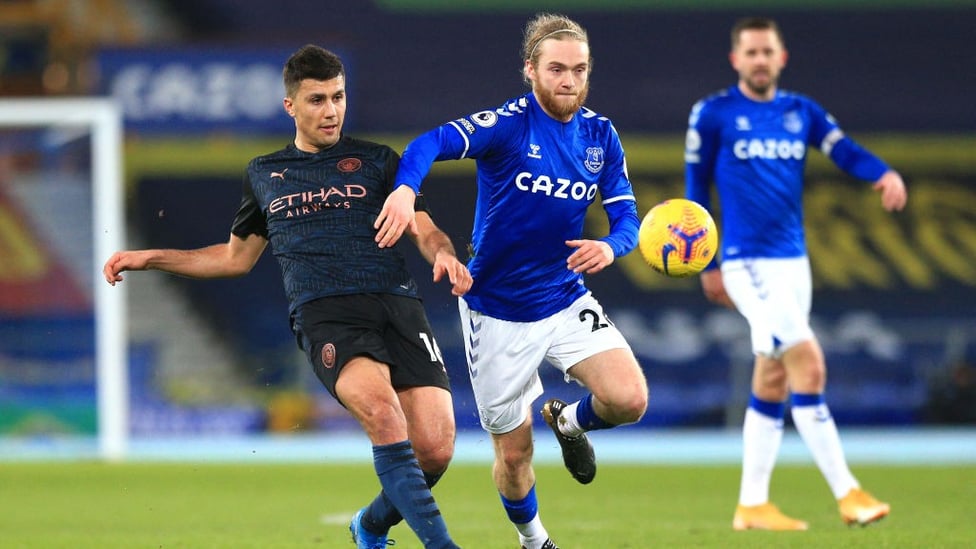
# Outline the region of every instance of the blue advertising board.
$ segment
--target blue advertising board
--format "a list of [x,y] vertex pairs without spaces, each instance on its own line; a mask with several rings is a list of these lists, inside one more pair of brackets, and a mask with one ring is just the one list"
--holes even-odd
[[[98,53],[98,92],[116,98],[122,107],[126,132],[133,133],[169,134],[185,135],[214,133],[263,134],[289,133],[293,131],[293,122],[283,109],[282,103],[285,93],[282,81],[282,68],[293,49],[244,49],[195,47],[176,49],[106,49]],[[348,57],[337,51],[341,55],[348,68]]]

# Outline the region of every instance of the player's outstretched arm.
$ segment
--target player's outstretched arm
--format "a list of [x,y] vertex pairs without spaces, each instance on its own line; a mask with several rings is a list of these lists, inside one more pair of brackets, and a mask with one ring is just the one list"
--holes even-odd
[[407,233],[414,241],[421,253],[433,266],[433,281],[438,282],[446,275],[452,286],[452,294],[456,296],[464,295],[471,287],[473,280],[466,266],[457,259],[455,250],[449,237],[435,225],[428,213],[419,211],[416,215],[415,221],[416,231],[407,231]]
[[405,231],[413,232],[417,231],[414,206],[417,194],[407,185],[400,185],[388,196],[374,225],[374,229],[378,230],[375,240],[380,248],[393,247]]
[[907,202],[907,191],[902,178],[895,170],[888,170],[874,183],[873,188],[881,193],[882,206],[888,211],[901,211],[905,206]]
[[157,270],[173,274],[194,278],[226,278],[244,275],[251,270],[265,248],[268,240],[253,234],[245,240],[232,234],[228,242],[192,250],[158,249],[119,251],[112,255],[103,266],[103,274],[107,282],[113,286],[125,278],[120,273],[128,271]]

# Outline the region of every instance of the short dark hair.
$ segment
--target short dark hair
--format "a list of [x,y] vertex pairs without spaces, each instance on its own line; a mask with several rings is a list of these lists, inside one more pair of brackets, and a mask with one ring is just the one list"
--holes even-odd
[[338,55],[317,45],[309,44],[301,48],[289,57],[283,69],[283,79],[286,93],[289,97],[293,97],[304,79],[309,79],[324,81],[345,75],[344,65]]
[[785,41],[778,25],[775,20],[765,17],[746,17],[738,20],[734,25],[731,32],[731,48],[734,50],[739,43],[741,32],[747,30],[771,30],[775,33],[781,44],[785,47]]

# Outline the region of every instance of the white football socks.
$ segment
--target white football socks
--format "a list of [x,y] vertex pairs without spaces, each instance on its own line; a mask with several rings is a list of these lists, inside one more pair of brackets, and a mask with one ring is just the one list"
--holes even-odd
[[767,503],[769,498],[769,489],[771,477],[783,436],[783,421],[763,414],[750,407],[746,409],[743,427],[743,455],[739,502],[742,506],[753,506]]
[[859,486],[848,466],[842,448],[836,425],[825,403],[812,406],[792,406],[791,411],[794,424],[813,457],[836,499],[844,497],[850,490]]
[[580,401],[577,401],[570,404],[566,405],[559,417],[557,424],[560,432],[567,436],[574,437],[581,435],[584,431],[577,418],[577,411]]
[[527,549],[541,549],[542,546],[549,537],[548,533],[543,525],[538,513],[530,522],[522,524],[515,523],[515,526],[518,531],[519,535],[520,544]]

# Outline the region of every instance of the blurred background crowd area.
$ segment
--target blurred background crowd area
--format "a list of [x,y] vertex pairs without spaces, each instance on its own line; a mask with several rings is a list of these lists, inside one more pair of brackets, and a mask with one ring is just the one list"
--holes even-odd
[[[727,57],[730,26],[743,15],[770,15],[780,21],[791,56],[781,86],[815,97],[854,136],[902,172],[910,187],[910,207],[900,215],[886,215],[868,186],[846,177],[816,153],[811,153],[806,201],[808,234],[815,279],[814,323],[829,358],[828,396],[835,416],[844,424],[891,425],[976,422],[976,153],[974,94],[976,2],[970,0],[748,1],[608,0],[604,1],[286,0],[0,0],[0,97],[113,97],[124,112],[127,239],[131,247],[197,247],[226,239],[239,200],[241,174],[250,157],[280,148],[291,140],[294,126],[282,109],[281,65],[292,51],[310,42],[342,54],[348,73],[347,133],[383,141],[399,151],[414,134],[454,118],[497,106],[522,92],[520,49],[523,24],[536,11],[566,12],[588,29],[594,60],[589,106],[612,119],[623,140],[641,214],[662,199],[683,194],[683,137],[688,113],[695,100],[735,82]],[[316,382],[290,334],[278,266],[268,253],[248,277],[227,281],[191,281],[153,273],[128,275],[131,349],[130,375],[133,428],[135,434],[315,430],[349,425],[349,419]],[[92,373],[93,319],[76,304],[90,305],[95,273],[106,258],[72,257],[91,243],[59,244],[87,196],[71,183],[36,194],[22,189],[52,187],[50,141],[27,132],[3,130],[0,138],[0,236],[12,252],[0,273],[0,432],[89,431],[94,428]],[[587,282],[633,345],[652,386],[652,406],[642,425],[670,427],[738,425],[748,394],[751,360],[745,323],[734,312],[714,308],[703,299],[696,279],[676,281],[655,274],[632,253]],[[455,311],[448,289],[430,283],[426,265],[414,253],[410,257],[454,384],[460,426],[478,428]],[[470,162],[437,167],[424,188],[436,218],[463,251],[468,243],[475,192]],[[541,369],[549,393],[570,398],[580,392],[550,368]],[[47,257],[42,275],[17,267],[16,257]],[[594,208],[586,230],[598,235],[607,229],[600,208]],[[41,176],[25,179],[20,170],[32,163]],[[74,141],[60,145],[57,154],[76,154]],[[65,188],[80,193],[69,204]],[[37,142],[43,153],[24,153]],[[38,305],[61,300],[63,308]]]
[[[323,2],[243,0],[2,0],[0,10],[0,95],[62,95],[104,93],[123,83],[112,81],[100,56],[109,50],[140,51],[147,57],[172,52],[171,62],[185,54],[209,52],[213,63],[235,52],[268,52],[276,62],[304,43],[313,42],[343,54],[349,64],[351,129],[379,132],[417,131],[477,108],[494,105],[524,89],[519,76],[521,31],[526,18],[537,11],[561,11],[577,18],[589,31],[595,63],[591,104],[614,120],[621,132],[682,132],[692,100],[729,84],[733,76],[727,64],[729,28],[737,17],[750,14],[771,15],[780,20],[791,56],[783,85],[823,100],[850,130],[972,132],[976,116],[971,108],[973,47],[969,38],[976,12],[973,0],[786,0],[782,2],[705,0],[516,1],[512,0],[328,0]],[[207,88],[199,87],[196,99],[206,103]]]

